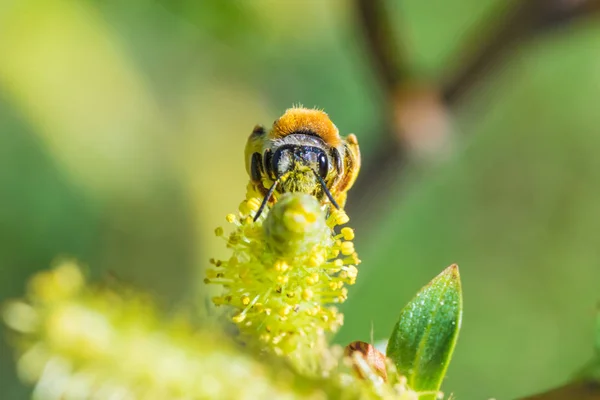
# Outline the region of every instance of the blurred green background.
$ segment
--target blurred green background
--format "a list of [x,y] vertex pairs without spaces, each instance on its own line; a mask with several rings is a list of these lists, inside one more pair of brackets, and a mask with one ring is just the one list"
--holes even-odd
[[[600,298],[600,157],[600,20],[588,9],[565,23],[542,12],[530,14],[536,29],[521,29],[522,20],[504,0],[387,1],[387,15],[404,71],[393,88],[382,79],[361,23],[359,2],[347,0],[303,1],[1,0],[0,11],[0,301],[23,294],[26,278],[61,257],[77,257],[96,278],[110,274],[153,293],[164,308],[192,304],[202,295],[201,271],[209,258],[227,256],[226,248],[211,233],[243,199],[247,180],[243,157],[244,142],[256,122],[268,125],[294,103],[326,109],[342,133],[357,133],[364,158],[363,173],[349,198],[348,210],[357,232],[356,246],[362,260],[358,282],[343,308],[347,322],[336,340],[341,342],[387,338],[402,307],[418,289],[449,264],[459,263],[463,280],[465,308],[462,334],[443,389],[461,399],[514,398],[559,385],[591,357],[594,306]],[[491,48],[497,27],[512,27],[520,32],[490,64],[468,79],[460,96],[444,100],[444,88],[464,71],[479,49]],[[0,346],[0,391],[2,399],[23,399],[28,391],[17,382],[11,352],[4,341]],[[381,149],[397,144],[405,150],[384,157]],[[570,7],[583,2],[551,1]]]

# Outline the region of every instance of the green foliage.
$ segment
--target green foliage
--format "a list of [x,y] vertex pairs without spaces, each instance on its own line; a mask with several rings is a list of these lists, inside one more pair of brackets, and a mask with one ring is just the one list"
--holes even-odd
[[[462,315],[462,293],[459,274],[457,265],[449,267],[419,291],[416,295],[403,309],[390,337],[387,348],[387,355],[396,365],[401,374],[407,377],[409,386],[418,391],[424,392],[429,391],[433,393],[426,397],[436,399],[435,392],[439,390],[452,356],[460,328]],[[420,398],[425,399],[425,395]]]
[[[600,253],[596,251],[600,211],[597,200],[600,196],[600,137],[597,133],[600,122],[600,114],[590,111],[598,92],[590,82],[600,80],[600,55],[588,50],[600,44],[600,31],[595,24],[584,25],[560,35],[546,38],[523,48],[502,66],[498,66],[499,72],[459,108],[456,123],[461,134],[459,149],[454,156],[423,173],[417,183],[410,174],[395,183],[395,194],[388,199],[368,243],[357,241],[363,262],[362,281],[343,306],[347,321],[336,339],[342,343],[359,338],[367,339],[373,323],[376,338],[383,338],[393,327],[398,314],[389,305],[391,296],[405,296],[435,273],[435,266],[456,262],[460,265],[464,284],[469,287],[468,309],[469,321],[461,330],[461,343],[469,343],[455,354],[445,385],[457,393],[469,393],[468,398],[517,398],[563,381],[590,357],[589,333],[593,327],[588,308],[598,301]],[[505,374],[497,371],[511,371],[509,383]]]

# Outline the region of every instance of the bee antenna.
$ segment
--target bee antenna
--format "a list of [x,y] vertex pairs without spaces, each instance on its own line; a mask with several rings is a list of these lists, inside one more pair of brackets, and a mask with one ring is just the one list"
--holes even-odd
[[325,193],[332,204],[336,209],[340,208],[327,187],[326,184],[322,178],[317,172],[313,170],[313,172],[319,181]]
[[265,207],[272,196],[277,186],[280,181],[281,177],[280,177],[276,179],[276,180],[268,191],[255,215],[253,221],[256,222],[260,216]]

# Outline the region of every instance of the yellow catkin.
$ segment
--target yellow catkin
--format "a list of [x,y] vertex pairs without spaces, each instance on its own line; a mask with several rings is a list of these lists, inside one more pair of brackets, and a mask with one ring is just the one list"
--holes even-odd
[[[245,293],[241,301],[226,303],[231,309],[231,319],[238,327],[242,340],[246,343],[258,342],[275,353],[287,356],[301,368],[315,363],[306,359],[313,357],[301,352],[303,348],[313,348],[315,343],[326,343],[325,336],[339,329],[342,319],[337,308],[331,306],[346,299],[344,284],[354,283],[346,271],[340,271],[350,263],[354,248],[353,243],[347,239],[353,236],[353,231],[345,226],[340,234],[335,232],[338,224],[348,222],[348,217],[342,210],[328,209],[320,204],[314,197],[298,193],[281,195],[272,208],[267,208],[256,222],[251,217],[260,204],[250,193],[240,210],[249,213],[232,220],[233,230],[226,238],[233,255],[228,259],[221,261],[220,278],[213,272],[207,272],[206,282],[222,286],[224,294]],[[215,301],[215,305],[223,305],[223,301]]]
[[341,229],[341,234],[342,234],[344,239],[348,241],[350,241],[354,239],[354,231],[353,229],[348,227],[345,227]]
[[[11,337],[16,345],[18,360],[17,371],[23,380],[34,385],[34,397],[39,400],[66,399],[86,400],[115,398],[168,400],[213,398],[224,399],[253,398],[324,399],[323,389],[315,384],[311,390],[304,378],[301,383],[293,371],[281,363],[261,363],[250,354],[243,353],[239,347],[232,344],[226,335],[216,333],[214,327],[210,332],[198,331],[183,319],[169,320],[160,317],[152,303],[128,289],[125,296],[104,286],[92,288],[88,287],[78,267],[71,263],[66,263],[54,269],[37,274],[31,279],[26,299],[12,301],[3,306],[3,319],[11,330]],[[293,310],[285,309],[281,313],[290,314]],[[265,340],[271,340],[265,332]]]

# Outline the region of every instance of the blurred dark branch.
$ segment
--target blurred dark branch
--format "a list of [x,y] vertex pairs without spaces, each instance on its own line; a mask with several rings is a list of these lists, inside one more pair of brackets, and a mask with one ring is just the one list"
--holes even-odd
[[404,143],[395,139],[395,125],[393,115],[394,92],[401,83],[409,78],[406,67],[407,61],[401,52],[403,47],[398,43],[385,7],[385,0],[356,0],[355,4],[357,20],[364,39],[364,48],[376,73],[384,99],[382,125],[376,128],[383,131],[384,141],[379,143],[370,158],[370,162],[364,163],[360,174],[348,206],[351,215],[357,215],[359,226],[361,216],[370,215],[369,208],[376,207],[379,200],[375,194],[383,187],[389,186],[390,180],[401,167],[405,160],[406,149],[403,148]]
[[366,50],[370,52],[372,62],[377,70],[378,74],[382,81],[383,88],[393,88],[407,77],[407,73],[406,69],[407,63],[404,56],[401,52],[402,46],[398,43],[386,11],[385,0],[357,0],[356,5],[358,17],[367,46]]
[[[600,11],[600,1],[596,0],[518,0],[512,2],[512,6],[506,11],[502,23],[489,36],[488,40],[483,42],[471,56],[469,60],[453,78],[442,88],[443,98],[447,104],[451,105],[458,101],[470,90],[486,77],[487,73],[494,67],[502,63],[504,57],[519,44],[540,34],[544,34],[561,27],[575,19]],[[467,54],[470,52],[466,49],[460,54]]]
[[545,393],[523,398],[520,400],[596,400],[600,400],[600,384],[596,382],[591,382],[582,381],[580,382],[571,383],[556,389],[551,390]]
[[[491,70],[501,65],[512,49],[536,36],[562,27],[574,20],[583,17],[598,15],[600,11],[600,0],[517,0],[501,3],[503,17],[493,30],[488,30],[487,41],[476,37],[459,52],[458,58],[466,59],[466,63],[440,87],[436,82],[416,82],[410,71],[402,40],[398,37],[400,30],[393,30],[390,15],[386,11],[386,0],[356,0],[355,5],[358,22],[364,38],[365,48],[378,75],[385,104],[383,126],[376,127],[384,132],[384,137],[365,162],[348,204],[351,215],[369,215],[368,208],[379,207],[378,199],[383,199],[390,183],[397,180],[402,168],[411,156],[411,147],[406,138],[415,138],[414,133],[406,132],[405,117],[414,111],[402,112],[401,108],[409,104],[411,96],[418,102],[421,98],[435,98],[434,92],[438,92],[439,104],[431,101],[421,102],[432,107],[433,118],[439,117],[439,107],[451,108],[488,76]],[[423,110],[426,117],[421,120],[427,120],[427,110]],[[488,19],[481,24],[490,24]]]

